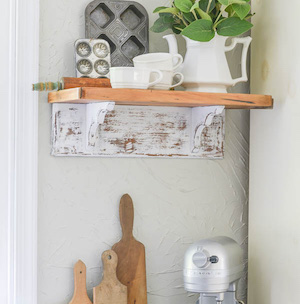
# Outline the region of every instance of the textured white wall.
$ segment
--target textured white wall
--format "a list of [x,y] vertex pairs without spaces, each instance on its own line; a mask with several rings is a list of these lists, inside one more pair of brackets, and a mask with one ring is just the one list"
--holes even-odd
[[[118,216],[118,206],[121,195],[128,192],[132,196],[135,206],[135,217],[134,234],[146,245],[148,296],[149,303],[164,304],[195,303],[196,297],[187,295],[183,288],[182,269],[184,253],[189,244],[203,238],[219,235],[232,236],[247,250],[248,150],[248,130],[249,124],[248,111],[227,111],[226,140],[226,157],[223,161],[146,159],[60,158],[50,157],[50,140],[51,106],[47,104],[46,93],[40,95],[39,156],[39,225],[38,264],[39,268],[38,303],[43,304],[59,304],[68,303],[72,296],[73,280],[72,265],[80,258],[87,264],[87,287],[91,295],[92,287],[100,283],[101,253],[119,240],[121,233]],[[76,39],[84,36],[84,10],[89,1],[55,0],[41,0],[41,21],[40,80],[56,81],[61,77],[74,75],[73,44]],[[150,34],[151,51],[167,51],[167,46],[159,34]],[[140,1],[151,12],[157,6],[162,4],[162,0],[148,1]],[[246,289],[244,280],[239,290],[245,299]],[[239,86],[238,90],[247,91],[248,85]],[[155,17],[150,13],[151,25]],[[237,54],[232,54],[231,62]]]
[[273,94],[275,105],[273,110],[263,111],[255,111],[251,112],[250,180],[249,281],[249,304],[282,304],[299,303],[300,293],[300,205],[299,182],[300,160],[300,89],[299,85],[300,73],[300,43],[297,23],[300,4],[299,0],[290,0],[283,6],[280,0],[253,0],[254,9],[257,13],[254,22],[252,53],[252,93]]

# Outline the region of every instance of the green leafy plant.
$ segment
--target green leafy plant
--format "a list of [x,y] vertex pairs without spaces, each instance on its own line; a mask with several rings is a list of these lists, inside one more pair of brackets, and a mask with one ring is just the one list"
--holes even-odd
[[181,34],[193,40],[204,42],[209,41],[214,38],[216,33],[223,36],[237,36],[246,32],[253,26],[248,20],[253,16],[250,12],[251,11],[250,0],[174,0],[171,7],[159,7],[154,10],[154,13],[159,13],[159,17],[155,22],[151,28],[152,31],[158,33],[163,32],[171,28],[175,34]]

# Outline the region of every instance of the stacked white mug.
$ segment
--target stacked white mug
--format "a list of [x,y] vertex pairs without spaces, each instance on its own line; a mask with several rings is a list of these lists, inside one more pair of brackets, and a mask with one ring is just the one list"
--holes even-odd
[[157,69],[144,69],[132,67],[113,67],[110,71],[110,76],[111,84],[112,88],[119,88],[142,89],[147,89],[162,81],[163,75],[161,71]]
[[[134,65],[136,68],[145,69],[153,69],[160,70],[163,75],[162,80],[151,87],[149,89],[160,90],[168,90],[172,88],[176,87],[182,84],[184,78],[183,74],[179,72],[174,72],[183,62],[183,58],[180,54],[158,53],[149,53],[138,56],[133,59]],[[175,76],[179,77],[179,81],[177,83],[173,84]]]

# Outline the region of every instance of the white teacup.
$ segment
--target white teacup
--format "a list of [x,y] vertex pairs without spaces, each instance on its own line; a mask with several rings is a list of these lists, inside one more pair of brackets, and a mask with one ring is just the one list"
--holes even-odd
[[[161,81],[155,85],[151,87],[151,89],[158,90],[169,90],[170,88],[174,88],[182,84],[184,80],[184,77],[182,73],[178,72],[174,73],[173,71],[161,71],[163,75],[163,77]],[[174,85],[174,78],[177,76],[178,79],[179,77],[179,82],[177,79],[177,81]]]
[[143,89],[147,89],[155,85],[161,81],[163,77],[163,73],[159,70],[155,69],[144,69],[132,67],[112,67],[110,70],[110,79],[112,88],[122,88]]
[[183,58],[180,54],[160,53],[150,53],[146,54],[140,55],[134,58],[133,57],[134,66],[138,68],[144,68],[157,69],[167,71],[173,71],[177,69],[183,62]]

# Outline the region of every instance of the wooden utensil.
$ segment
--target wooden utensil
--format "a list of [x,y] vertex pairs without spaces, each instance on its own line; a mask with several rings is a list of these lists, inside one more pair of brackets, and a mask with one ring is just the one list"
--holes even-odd
[[103,269],[103,280],[98,286],[93,288],[93,304],[127,304],[127,287],[120,283],[116,275],[116,270],[118,262],[118,257],[116,253],[112,250],[107,250],[102,255]]
[[43,82],[33,84],[32,86],[32,90],[35,91],[57,91],[74,88],[85,87],[94,87],[107,88],[111,88],[110,79],[103,78],[99,79],[87,78],[81,78],[63,77],[60,82],[47,82],[43,83]]
[[75,264],[74,269],[74,294],[72,300],[68,303],[71,304],[92,304],[87,294],[86,285],[86,267],[84,263],[80,260]]
[[123,235],[121,240],[111,248],[117,253],[118,257],[117,276],[121,283],[127,286],[128,290],[128,304],[147,304],[146,268],[145,261],[145,249],[144,245],[135,239],[132,232],[133,228],[134,212],[133,203],[131,198],[127,193],[121,197],[119,211],[120,219]]

